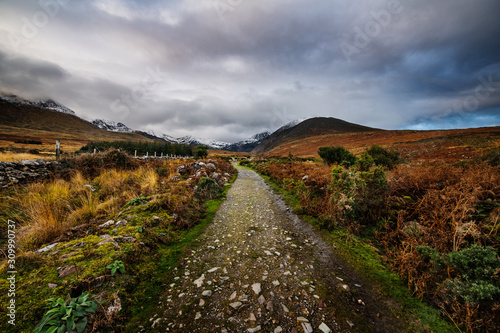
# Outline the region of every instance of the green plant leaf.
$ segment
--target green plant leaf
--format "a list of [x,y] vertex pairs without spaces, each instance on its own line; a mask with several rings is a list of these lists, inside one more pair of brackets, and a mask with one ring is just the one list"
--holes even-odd
[[89,313],[95,313],[97,310],[97,304],[98,303],[94,302],[85,310]]
[[[50,321],[54,319],[54,318],[58,316],[58,314],[55,314],[49,315],[49,313],[47,312],[42,319],[39,324],[35,327],[35,331],[33,332],[37,333],[42,332],[43,327]],[[57,309],[56,309],[54,310],[59,310]]]
[[87,324],[87,319],[88,318],[84,317],[75,324],[76,331],[79,333],[82,333],[84,331]]
[[57,333],[64,333],[66,332],[66,328],[64,324],[62,325],[58,328]]
[[54,327],[50,327],[45,333],[53,333],[57,331],[58,329],[58,327],[56,326],[52,326]]
[[73,316],[72,316],[68,318],[66,325],[67,330],[70,331],[74,329],[75,327],[74,320]]

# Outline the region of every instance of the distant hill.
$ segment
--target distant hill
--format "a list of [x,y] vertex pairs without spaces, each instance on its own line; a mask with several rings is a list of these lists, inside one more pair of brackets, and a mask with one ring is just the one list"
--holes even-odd
[[[51,145],[57,140],[63,140],[62,144],[69,148],[73,149],[92,141],[109,141],[113,140],[142,141],[149,141],[149,139],[141,135],[134,133],[122,133],[107,131],[100,128],[68,112],[55,111],[42,105],[15,102],[4,99],[0,99],[0,141],[2,146],[7,146],[15,140],[24,139],[29,139],[38,140]],[[50,107],[54,107],[51,103]]]
[[379,131],[379,129],[364,126],[344,121],[336,118],[317,117],[305,120],[294,126],[285,126],[279,129],[266,138],[262,140],[261,144],[254,149],[252,153],[257,154],[261,154],[269,151],[285,143],[290,141],[303,139],[315,136],[330,134],[355,133]]

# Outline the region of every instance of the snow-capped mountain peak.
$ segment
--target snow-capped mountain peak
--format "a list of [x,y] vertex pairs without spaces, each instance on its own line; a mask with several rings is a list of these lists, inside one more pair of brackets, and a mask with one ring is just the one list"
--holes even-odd
[[187,136],[177,139],[177,142],[183,144],[204,145],[214,149],[223,149],[230,144],[226,142],[219,141],[211,139],[202,138],[198,138],[191,136]]
[[10,102],[14,104],[23,105],[27,105],[47,109],[64,113],[74,115],[76,115],[74,111],[62,105],[51,99],[33,101],[25,99],[15,95],[6,95],[4,96],[0,96],[0,99]]
[[111,121],[109,120],[100,119],[96,119],[92,121],[92,124],[100,128],[108,131],[117,132],[121,132],[125,133],[132,132],[134,131],[128,127],[124,124],[120,122]]

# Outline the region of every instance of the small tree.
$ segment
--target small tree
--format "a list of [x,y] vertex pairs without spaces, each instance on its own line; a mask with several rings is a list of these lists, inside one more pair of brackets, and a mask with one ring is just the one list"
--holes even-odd
[[383,148],[377,145],[373,145],[367,152],[373,159],[376,165],[386,167],[384,168],[390,169],[394,168],[400,161],[400,156],[399,152],[395,151],[390,151]]
[[201,145],[194,148],[194,154],[195,158],[206,158],[208,155],[208,147],[206,146]]
[[355,164],[357,160],[355,156],[342,146],[333,146],[331,147],[320,147],[318,153],[321,158],[329,165],[331,165],[335,163],[346,166],[350,166]]

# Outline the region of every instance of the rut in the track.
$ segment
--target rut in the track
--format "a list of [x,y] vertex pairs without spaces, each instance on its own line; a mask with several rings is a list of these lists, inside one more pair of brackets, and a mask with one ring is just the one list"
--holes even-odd
[[167,281],[156,312],[144,326],[144,331],[151,332],[361,332],[398,332],[391,317],[383,314],[384,303],[368,293],[362,282],[336,259],[333,248],[316,235],[312,228],[290,213],[281,200],[270,191],[260,176],[250,170],[238,166],[239,176],[228,193],[226,201],[222,204],[213,222],[202,237],[200,245],[186,256],[172,281]]

